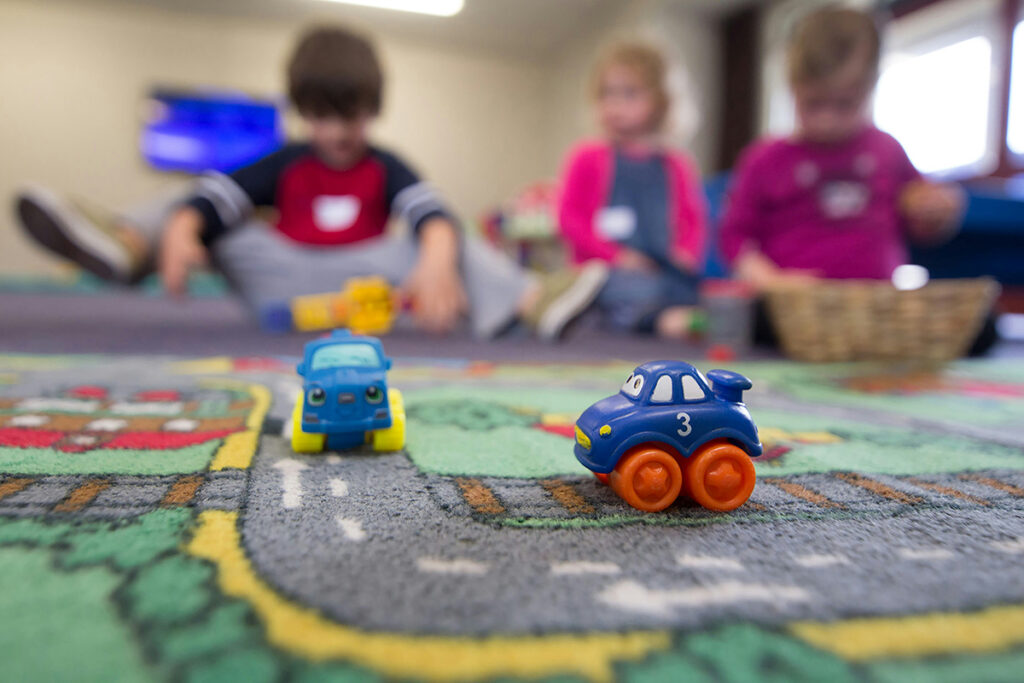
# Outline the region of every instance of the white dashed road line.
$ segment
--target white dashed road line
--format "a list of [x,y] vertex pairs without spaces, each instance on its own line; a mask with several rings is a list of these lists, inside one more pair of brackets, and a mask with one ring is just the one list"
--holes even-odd
[[30,412],[41,411],[51,411],[77,413],[87,413],[96,412],[101,405],[99,401],[95,400],[60,398],[50,398],[41,397],[22,400],[16,406],[17,410]]
[[942,548],[901,548],[896,551],[902,559],[915,561],[918,560],[942,560],[951,559],[954,555],[950,550]]
[[37,427],[47,423],[51,419],[49,415],[29,414],[13,416],[10,420],[10,425],[16,427]]
[[349,489],[347,482],[341,478],[333,478],[329,480],[329,485],[331,490],[331,494],[335,497],[344,497],[348,495]]
[[127,420],[116,418],[101,418],[88,423],[85,427],[85,431],[106,431],[110,432],[119,431],[128,425]]
[[107,410],[111,413],[125,415],[140,415],[171,416],[180,414],[184,408],[184,404],[179,401],[164,401],[132,402],[124,401],[115,403],[109,406]]
[[486,573],[489,565],[468,559],[457,558],[455,559],[446,559],[423,557],[417,560],[417,567],[420,571],[432,573],[467,575],[482,575]]
[[577,561],[573,562],[554,563],[551,567],[551,574],[558,576],[572,576],[590,574],[611,575],[620,573],[620,567],[614,563],[606,562],[599,562]]
[[166,431],[183,432],[189,432],[193,431],[199,426],[199,422],[197,420],[185,418],[175,418],[163,424],[162,429]]
[[992,542],[990,546],[1002,552],[1017,554],[1024,553],[1024,537],[1013,540]]
[[850,563],[845,556],[830,554],[810,554],[808,555],[798,556],[793,558],[796,563],[804,567],[811,568],[818,568]]
[[303,463],[289,458],[283,458],[272,466],[281,472],[282,506],[287,509],[292,509],[300,506],[302,494],[301,472],[308,467]]
[[716,585],[670,590],[649,589],[634,581],[624,580],[609,586],[597,595],[598,601],[618,609],[664,615],[671,614],[672,608],[696,608],[754,601],[771,603],[806,602],[811,600],[810,594],[797,586],[758,584],[753,584],[736,581],[727,582]]
[[707,556],[700,556],[685,554],[677,557],[677,563],[681,566],[694,569],[720,569],[734,571],[742,571],[743,567],[739,561],[731,558],[723,558]]
[[363,541],[366,537],[366,533],[363,529],[361,523],[357,520],[341,516],[337,516],[336,521],[344,536],[347,540],[356,541]]

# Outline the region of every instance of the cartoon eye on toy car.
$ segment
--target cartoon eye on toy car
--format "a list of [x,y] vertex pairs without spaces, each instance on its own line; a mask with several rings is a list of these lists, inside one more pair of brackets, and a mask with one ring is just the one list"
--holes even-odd
[[683,491],[706,509],[729,512],[743,504],[751,496],[756,478],[751,458],[763,453],[756,428],[741,397],[753,384],[739,373],[723,370],[708,371],[709,383],[696,367],[681,361],[655,361],[639,365],[626,380],[618,394],[605,398],[589,407],[576,422],[574,451],[578,460],[634,508],[652,512],[667,509]]
[[385,356],[380,340],[372,337],[354,336],[347,330],[335,330],[332,335],[306,343],[302,362],[297,367],[298,374],[304,378],[304,385],[292,414],[292,447],[295,452],[306,453],[320,452],[327,448],[333,450],[346,450],[369,443],[375,451],[398,451],[405,446],[405,412],[400,391],[387,388],[386,373],[391,366],[391,360]]

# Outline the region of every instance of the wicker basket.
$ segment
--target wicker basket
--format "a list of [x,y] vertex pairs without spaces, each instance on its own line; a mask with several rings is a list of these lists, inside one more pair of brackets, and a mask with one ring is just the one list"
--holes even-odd
[[999,291],[999,284],[988,278],[933,281],[920,289],[900,291],[886,281],[825,281],[811,287],[781,288],[766,293],[769,310],[785,353],[795,359],[812,362],[891,359],[941,361],[959,357],[966,351],[977,334]]

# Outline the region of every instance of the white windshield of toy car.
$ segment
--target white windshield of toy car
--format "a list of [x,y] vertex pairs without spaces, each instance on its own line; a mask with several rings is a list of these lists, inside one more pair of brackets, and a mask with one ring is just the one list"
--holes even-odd
[[632,398],[637,398],[642,390],[644,382],[644,376],[637,373],[633,373],[628,377],[626,381],[622,386],[621,391]]
[[651,403],[668,403],[672,401],[673,394],[672,379],[670,375],[665,374],[659,377],[654,389],[651,394],[650,399]]
[[365,367],[378,368],[382,366],[380,357],[376,349],[370,344],[352,343],[325,346],[314,353],[311,363],[311,370],[315,371],[323,369],[339,367]]
[[705,392],[694,377],[685,373],[682,377],[682,384],[684,400],[689,401],[700,401],[706,398]]

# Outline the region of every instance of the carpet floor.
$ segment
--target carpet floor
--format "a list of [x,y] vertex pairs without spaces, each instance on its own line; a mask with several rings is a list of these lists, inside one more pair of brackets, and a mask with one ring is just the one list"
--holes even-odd
[[[398,338],[386,342],[396,361],[388,382],[405,393],[409,432],[404,452],[295,455],[285,437],[298,380],[292,368],[303,337],[277,338],[244,332],[244,319],[210,315],[207,339],[175,342],[176,321],[125,301],[100,318],[66,304],[58,327],[33,297],[14,332],[5,326],[0,369],[0,651],[5,680],[154,681],[469,681],[1014,681],[1024,666],[1024,364],[1014,358],[961,362],[941,370],[863,365],[809,366],[776,361],[736,364],[755,384],[748,403],[766,447],[751,500],[731,514],[710,513],[685,500],[655,515],[634,511],[580,466],[572,455],[574,419],[587,405],[616,390],[633,365],[609,357],[644,359],[663,349],[625,346],[490,347],[490,358],[467,340],[430,355]],[[45,335],[75,329],[78,356]],[[183,313],[179,324],[194,330],[198,322]]]

